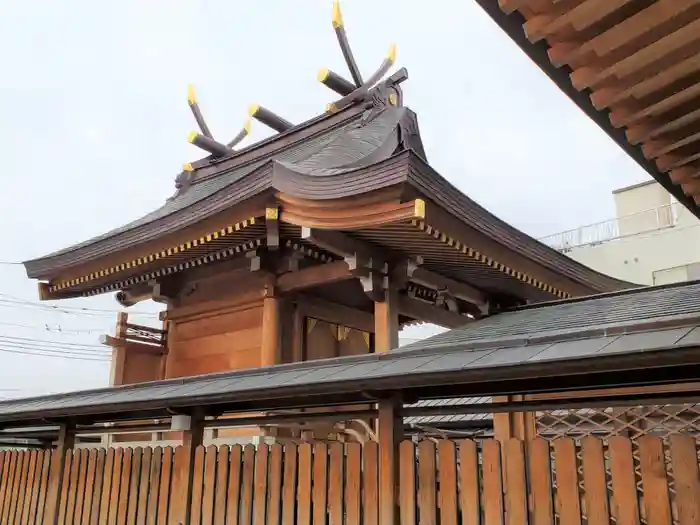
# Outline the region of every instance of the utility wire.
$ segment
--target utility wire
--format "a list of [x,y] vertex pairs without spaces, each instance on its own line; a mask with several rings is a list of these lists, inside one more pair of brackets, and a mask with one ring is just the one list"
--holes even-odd
[[0,352],[8,353],[31,356],[53,357],[54,358],[88,361],[101,362],[110,362],[109,358],[83,356],[78,354],[75,355],[71,354],[65,354],[36,351],[29,349],[18,349],[14,347],[8,348],[0,346]]

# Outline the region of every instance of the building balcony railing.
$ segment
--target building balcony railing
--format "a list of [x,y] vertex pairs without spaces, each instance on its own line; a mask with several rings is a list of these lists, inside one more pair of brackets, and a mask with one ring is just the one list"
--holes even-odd
[[672,227],[678,223],[679,203],[675,202],[670,204],[621,217],[589,225],[547,236],[539,239],[543,243],[557,250],[565,253],[576,247],[590,246],[634,235]]

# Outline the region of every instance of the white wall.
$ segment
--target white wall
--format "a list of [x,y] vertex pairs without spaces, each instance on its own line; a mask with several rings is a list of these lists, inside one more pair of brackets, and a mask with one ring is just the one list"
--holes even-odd
[[[596,270],[614,277],[644,285],[663,284],[699,278],[700,264],[700,221],[685,208],[677,204],[671,207],[669,194],[657,183],[653,182],[615,191],[614,195],[618,216],[619,237],[598,244],[573,247],[566,252],[568,256]],[[649,211],[658,209],[658,214]]]

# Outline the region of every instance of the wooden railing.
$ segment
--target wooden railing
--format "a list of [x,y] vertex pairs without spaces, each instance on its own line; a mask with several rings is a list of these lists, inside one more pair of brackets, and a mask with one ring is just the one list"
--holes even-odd
[[[570,439],[519,441],[424,440],[417,444],[406,440],[399,445],[399,515],[401,524],[452,525],[606,525],[612,523],[628,525],[697,525],[700,521],[700,478],[696,440],[690,436],[674,435],[665,440],[647,436],[635,441],[619,436],[605,441],[590,436],[577,443]],[[378,452],[376,444],[319,444],[197,447],[193,461],[190,524],[223,525],[378,525]],[[154,448],[71,450],[65,458],[55,514],[49,502],[52,484],[60,482],[51,470],[53,453],[46,451],[0,451],[0,524],[134,524],[153,525],[178,523],[187,499],[181,485],[189,480],[178,467],[183,448]]]

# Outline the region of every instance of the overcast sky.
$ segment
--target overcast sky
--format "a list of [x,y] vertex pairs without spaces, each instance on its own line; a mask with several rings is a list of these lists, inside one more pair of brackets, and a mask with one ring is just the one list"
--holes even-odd
[[[184,163],[203,156],[185,140],[194,123],[186,103],[187,83],[195,83],[203,111],[215,136],[225,143],[239,131],[250,103],[261,103],[295,123],[319,114],[334,95],[316,81],[317,70],[325,66],[347,74],[330,22],[332,0],[237,2],[218,0],[124,0],[117,2],[34,0],[0,0],[0,142],[2,218],[0,225],[0,261],[11,262],[37,257],[109,230],[159,207],[174,191],[173,180]],[[411,79],[404,85],[405,103],[417,112],[429,162],[446,178],[493,213],[536,237],[613,217],[611,190],[649,178],[601,131],[470,1],[396,1],[344,0],[343,15],[357,60],[366,76],[378,66],[392,41],[398,45],[398,65],[407,67]],[[111,296],[57,304],[110,311],[62,312],[17,301],[37,301],[36,285],[27,279],[22,266],[4,264],[0,266],[0,398],[105,385],[109,377],[105,351],[94,345],[100,333],[112,330],[117,304]],[[97,361],[26,355],[18,352],[46,352],[58,344]],[[254,124],[253,141],[266,135],[266,129]],[[138,307],[139,311],[156,311],[153,304]]]

